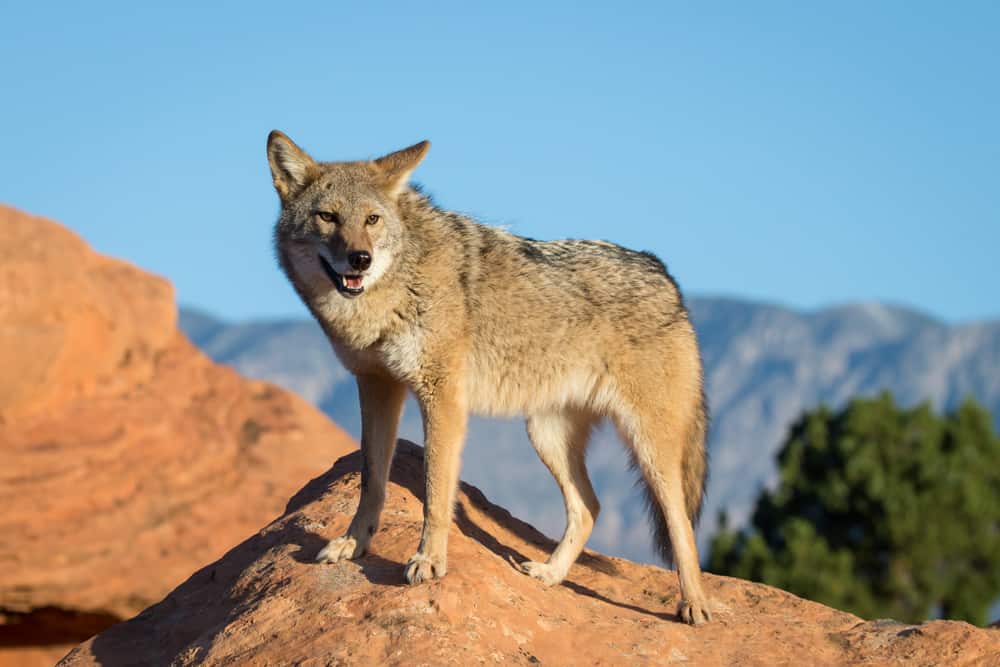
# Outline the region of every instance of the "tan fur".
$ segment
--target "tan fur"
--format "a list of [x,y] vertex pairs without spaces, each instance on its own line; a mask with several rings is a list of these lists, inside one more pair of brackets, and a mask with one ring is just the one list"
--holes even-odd
[[[429,148],[425,142],[374,161],[317,163],[277,131],[268,140],[268,157],[283,209],[274,234],[279,260],[288,277],[326,332],[342,362],[357,376],[362,408],[364,465],[361,503],[347,534],[331,542],[318,558],[330,562],[362,555],[378,525],[404,390],[412,391],[421,407],[425,430],[426,497],[424,529],[418,551],[406,566],[406,580],[413,583],[445,575],[447,540],[468,414],[527,415],[530,440],[564,493],[568,527],[547,563],[523,563],[522,570],[548,584],[561,582],[587,541],[600,508],[583,461],[590,428],[604,417],[616,423],[643,478],[662,554],[676,559],[682,591],[681,617],[695,624],[711,618],[708,602],[702,590],[693,527],[701,502],[706,471],[704,443],[707,422],[697,341],[677,286],[657,258],[605,242],[583,241],[544,242],[525,239],[443,210],[405,182]],[[359,249],[372,253],[372,268],[348,279],[363,285],[363,293],[344,292],[347,255]],[[378,224],[366,223],[375,212]]]

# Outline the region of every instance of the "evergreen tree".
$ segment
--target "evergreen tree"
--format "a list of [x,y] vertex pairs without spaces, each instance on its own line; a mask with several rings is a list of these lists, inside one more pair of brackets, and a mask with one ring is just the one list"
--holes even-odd
[[855,400],[837,414],[823,407],[804,415],[793,427],[779,455],[779,481],[776,490],[763,492],[756,504],[751,526],[739,533],[728,529],[722,516],[722,527],[712,542],[709,570],[772,584],[802,596],[870,618],[889,617],[914,623],[936,615],[984,625],[990,604],[1000,596],[1000,443],[989,413],[970,399],[944,418],[936,415],[927,404],[909,410],[898,407],[888,393],[877,398]]

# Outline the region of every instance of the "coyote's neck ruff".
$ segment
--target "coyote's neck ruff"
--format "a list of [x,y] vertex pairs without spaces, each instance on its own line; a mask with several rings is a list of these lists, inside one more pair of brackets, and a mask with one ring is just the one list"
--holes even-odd
[[421,406],[425,429],[427,500],[421,545],[404,572],[412,584],[446,573],[446,543],[468,413],[527,415],[530,440],[564,491],[568,528],[547,563],[523,563],[523,571],[549,584],[562,581],[589,537],[599,506],[584,465],[585,444],[593,424],[607,416],[617,425],[644,480],[657,540],[664,557],[677,559],[683,596],[681,616],[692,623],[711,616],[701,585],[692,525],[699,511],[707,468],[704,444],[707,421],[697,340],[676,284],[656,256],[597,241],[538,241],[522,238],[436,207],[429,198],[407,184],[409,176],[428,151],[426,142],[369,162],[317,163],[280,132],[270,134],[267,153],[282,207],[274,237],[281,266],[329,337],[340,359],[357,377],[362,411],[363,486],[360,506],[347,534],[331,542],[318,557],[327,563],[363,554],[378,524],[404,396],[410,389]]

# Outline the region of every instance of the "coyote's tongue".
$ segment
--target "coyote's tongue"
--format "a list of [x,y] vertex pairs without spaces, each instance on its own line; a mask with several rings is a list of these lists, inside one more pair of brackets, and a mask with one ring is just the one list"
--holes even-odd
[[349,288],[354,289],[360,288],[362,285],[362,278],[359,276],[343,276],[344,285]]

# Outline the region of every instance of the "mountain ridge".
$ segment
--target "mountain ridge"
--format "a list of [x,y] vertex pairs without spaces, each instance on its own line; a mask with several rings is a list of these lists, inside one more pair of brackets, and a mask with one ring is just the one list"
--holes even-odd
[[[966,394],[977,398],[1000,420],[1000,319],[952,324],[912,307],[868,301],[801,311],[780,304],[734,298],[694,296],[687,301],[701,344],[712,423],[710,430],[711,475],[699,539],[703,554],[720,510],[726,511],[733,526],[745,523],[758,490],[774,481],[774,455],[793,420],[804,410],[823,403],[836,407],[853,397],[891,390],[904,405],[928,400],[938,408],[953,408]],[[216,361],[233,365],[244,374],[273,381],[304,396],[358,438],[360,430],[356,393],[350,374],[339,364],[318,326],[309,319],[286,318],[229,324],[204,312],[181,309],[181,328]],[[528,443],[521,420],[472,419],[462,474],[516,514],[526,516],[548,534],[560,534],[564,518],[558,490]],[[621,446],[613,430],[605,426],[596,430],[587,462],[603,508],[590,545],[598,550],[644,562],[655,562],[638,494],[634,491]],[[411,402],[401,423],[401,437],[422,441],[418,413]]]

